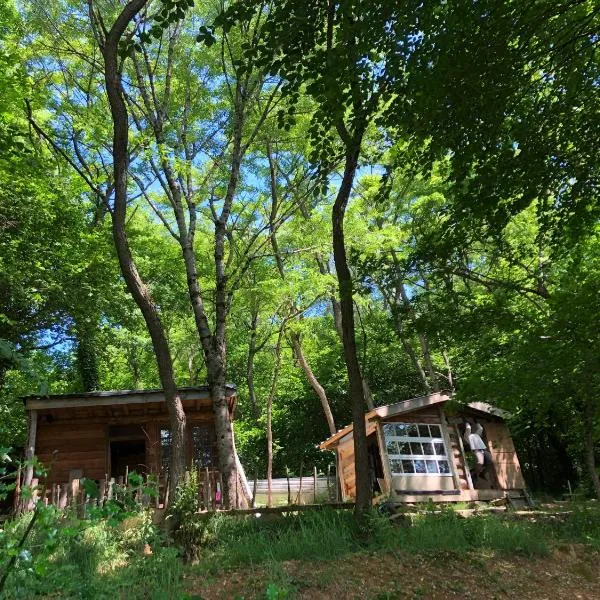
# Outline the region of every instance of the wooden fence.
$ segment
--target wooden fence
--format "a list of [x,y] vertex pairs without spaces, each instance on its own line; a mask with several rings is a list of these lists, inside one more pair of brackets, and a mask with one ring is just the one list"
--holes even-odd
[[[31,487],[32,493],[26,497],[21,497],[21,481],[18,482],[15,498],[15,510],[30,510],[39,501],[62,509],[75,506],[80,507],[79,512],[85,513],[87,506],[102,506],[109,501],[130,499],[144,506],[164,509],[169,490],[163,479],[152,477],[128,476],[95,480],[86,480],[82,475],[82,470],[75,470],[70,473],[69,481],[59,484],[46,485],[33,478]],[[336,474],[318,475],[315,468],[312,476],[281,478],[271,479],[271,505],[302,505],[324,502],[340,502]],[[198,494],[198,504],[201,510],[208,511],[223,509],[223,482],[219,471],[206,468],[197,470]],[[268,480],[261,479],[249,482],[253,505],[258,506],[269,505]],[[242,495],[241,486],[238,486],[238,494]],[[189,472],[185,474],[188,481],[191,476]],[[245,502],[235,503],[244,506]]]

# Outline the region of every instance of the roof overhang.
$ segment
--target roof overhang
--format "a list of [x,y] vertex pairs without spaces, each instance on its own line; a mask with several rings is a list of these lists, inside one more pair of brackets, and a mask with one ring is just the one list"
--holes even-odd
[[[58,409],[100,406],[114,406],[140,404],[165,403],[164,391],[160,389],[150,389],[148,390],[121,390],[93,392],[78,394],[67,394],[43,396],[29,396],[23,398],[26,410]],[[192,401],[201,400],[210,401],[211,397],[207,386],[199,386],[195,387],[179,388],[180,397],[182,401],[188,400]],[[226,392],[231,412],[235,406],[236,392],[236,387],[228,384]]]
[[[365,414],[365,421],[366,425],[375,420],[383,420],[401,414],[416,411],[427,407],[444,403],[451,399],[451,395],[441,392],[410,399],[393,404],[379,407],[370,411]],[[501,419],[506,419],[511,415],[506,411],[502,410],[483,402],[473,402],[466,405],[468,407],[478,412],[488,414]],[[343,438],[353,432],[353,425],[349,424],[318,445],[321,450],[330,450]]]

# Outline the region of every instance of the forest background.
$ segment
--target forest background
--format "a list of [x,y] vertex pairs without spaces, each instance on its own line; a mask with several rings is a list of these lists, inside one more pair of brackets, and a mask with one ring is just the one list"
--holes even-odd
[[[598,222],[598,13],[593,2],[536,2],[521,10],[518,3],[460,3],[421,15],[415,25],[410,1],[400,15],[385,2],[339,3],[341,45],[345,14],[365,14],[347,25],[364,59],[349,70],[341,50],[321,78],[306,73],[316,65],[293,54],[308,47],[307,60],[319,61],[319,38],[294,38],[310,28],[277,29],[278,20],[302,16],[301,2],[289,2],[272,11],[274,27],[263,24],[258,3],[233,3],[237,11],[224,27],[210,28],[224,6],[150,2],[140,16],[124,68],[124,95],[129,113],[129,188],[124,223],[135,262],[162,322],[177,386],[198,385],[207,381],[207,362],[220,360],[205,349],[202,325],[217,339],[220,326],[226,362],[219,374],[238,387],[235,442],[248,475],[265,476],[271,454],[274,476],[314,465],[324,469],[334,458],[316,450],[316,444],[352,420],[331,231],[331,210],[343,182],[350,138],[344,136],[360,129],[359,154],[344,226],[353,290],[357,348],[366,403],[380,406],[439,389],[454,390],[458,401],[482,400],[512,411],[511,427],[529,486],[555,492],[580,479],[600,496],[595,458],[600,440],[600,301],[600,232]],[[111,120],[96,24],[112,22],[123,6],[115,2],[80,3],[59,1],[25,3],[17,10],[11,0],[0,0],[0,447],[22,447],[26,427],[21,395],[162,386],[149,331],[121,276],[110,223],[115,214]],[[389,36],[404,43],[404,52],[390,52],[389,39],[367,23],[396,23]],[[185,251],[193,253],[198,285],[195,305]],[[327,24],[327,10],[312,14],[315,30]],[[286,55],[297,66],[286,71]]]

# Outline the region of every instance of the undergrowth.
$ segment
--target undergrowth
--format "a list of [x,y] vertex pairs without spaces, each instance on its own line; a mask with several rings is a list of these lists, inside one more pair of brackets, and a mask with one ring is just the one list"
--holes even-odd
[[[357,552],[386,552],[433,555],[441,553],[466,554],[486,550],[508,555],[545,556],[556,542],[583,543],[596,550],[600,550],[600,511],[596,509],[576,509],[555,521],[533,517],[528,521],[513,519],[510,514],[479,516],[461,519],[451,508],[436,512],[430,511],[415,517],[404,515],[394,521],[374,513],[368,516],[364,525],[359,530],[350,511],[323,510],[278,517],[257,516],[186,515],[185,543],[194,542],[198,550],[192,567],[184,567],[185,551],[178,536],[169,539],[152,524],[149,511],[141,510],[118,521],[107,518],[80,520],[47,507],[24,548],[19,551],[16,569],[11,572],[5,591],[5,598],[32,598],[40,595],[67,598],[120,598],[185,599],[183,577],[185,570],[195,575],[218,576],[236,567],[256,565],[273,574],[272,583],[265,593],[269,598],[283,598],[294,585],[276,576],[281,562],[289,560],[326,560]],[[0,574],[5,569],[7,555],[13,551],[31,516],[27,515],[7,523],[0,533]],[[194,541],[194,532],[202,532]]]

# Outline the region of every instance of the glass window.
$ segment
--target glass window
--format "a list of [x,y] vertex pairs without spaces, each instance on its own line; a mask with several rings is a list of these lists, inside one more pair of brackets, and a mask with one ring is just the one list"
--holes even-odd
[[417,456],[423,455],[423,452],[421,443],[417,442],[410,442],[411,453],[414,455],[419,455]]
[[172,438],[170,429],[166,428],[161,428],[160,431],[161,459],[161,466],[164,473],[168,473],[172,442]]
[[426,473],[426,468],[425,461],[423,460],[416,460],[414,461],[415,469],[415,473],[423,474]]
[[386,444],[388,454],[398,454],[400,453],[398,449],[398,444],[399,443],[394,440],[388,440]]
[[396,427],[394,424],[391,424],[387,423],[389,424],[384,424],[383,428],[384,436],[386,437],[390,436],[395,435]]
[[431,437],[436,438],[441,438],[441,431],[439,425],[431,425],[429,426],[431,434]]
[[425,475],[450,476],[451,474],[448,456],[442,436],[440,426],[436,424],[408,423],[385,423],[383,427],[384,437],[391,471],[393,475]]
[[411,460],[402,460],[402,464],[403,472],[406,473],[414,473],[414,468],[413,461]]
[[427,425],[418,425],[419,436],[423,438],[428,438],[430,437],[429,428]]
[[393,474],[402,474],[402,461],[398,459],[393,459],[391,460],[390,461],[390,467]]
[[216,436],[214,428],[211,424],[206,423],[192,426],[192,440],[194,452],[194,464],[196,468],[211,468],[216,466]]
[[449,465],[447,461],[445,460],[440,460],[438,463],[440,474],[449,474],[450,472]]
[[436,460],[427,460],[426,463],[427,473],[431,473],[434,474],[438,473],[437,462]]
[[425,455],[433,455],[435,454],[433,444],[429,442],[425,443],[422,443],[423,450]]
[[415,424],[408,424],[407,427],[406,437],[418,437],[418,426]]

